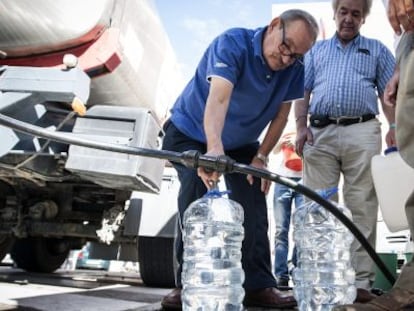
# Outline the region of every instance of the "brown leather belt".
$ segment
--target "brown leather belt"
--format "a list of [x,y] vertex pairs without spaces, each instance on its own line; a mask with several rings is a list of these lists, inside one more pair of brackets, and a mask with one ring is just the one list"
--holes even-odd
[[366,114],[359,117],[350,117],[346,116],[342,117],[337,117],[337,118],[320,115],[311,115],[310,118],[310,124],[312,127],[321,128],[325,127],[331,124],[334,124],[344,126],[352,125],[353,124],[365,122],[374,119],[376,116],[373,114]]

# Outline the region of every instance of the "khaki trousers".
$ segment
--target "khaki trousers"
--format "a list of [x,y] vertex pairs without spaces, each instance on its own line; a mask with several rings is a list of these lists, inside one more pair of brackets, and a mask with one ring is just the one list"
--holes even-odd
[[[397,127],[396,131],[397,143],[401,156],[410,166],[414,167],[414,33],[406,33],[402,38],[399,45],[397,54],[400,54],[400,79],[397,97],[396,120]],[[414,256],[413,260],[404,267],[395,285],[397,287],[412,291],[414,292]],[[414,184],[413,191],[406,203],[406,211],[407,219],[409,224],[411,237],[414,237]]]
[[[342,173],[344,183],[343,188],[344,204],[351,210],[354,223],[375,250],[378,203],[371,174],[371,160],[373,156],[381,152],[381,127],[377,118],[369,121],[347,126],[329,125],[323,128],[311,128],[314,140],[313,145],[305,144],[303,155],[304,162],[303,177],[304,185],[314,190],[330,188],[338,185]],[[352,265],[356,272],[356,287],[370,289],[375,277],[374,263],[366,251],[355,239],[351,247],[352,257]]]

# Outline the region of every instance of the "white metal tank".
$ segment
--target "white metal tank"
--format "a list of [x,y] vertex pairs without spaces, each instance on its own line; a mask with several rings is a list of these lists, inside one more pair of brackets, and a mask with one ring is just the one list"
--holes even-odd
[[[0,49],[5,57],[0,60],[0,64],[35,66],[58,66],[62,64],[63,54],[70,53],[79,57],[79,66],[92,75],[91,92],[88,105],[116,105],[142,107],[152,110],[161,122],[168,116],[168,111],[183,85],[183,79],[170,42],[152,0],[18,0],[1,0],[0,5]],[[102,62],[102,68],[97,66]]]
[[61,0],[41,0],[33,1],[29,0],[9,1],[0,1],[0,49],[5,52],[9,57],[22,56],[26,56],[34,54],[48,53],[88,42],[98,37],[104,28],[108,27],[110,23],[110,19],[114,6],[114,0],[73,0],[69,1]]

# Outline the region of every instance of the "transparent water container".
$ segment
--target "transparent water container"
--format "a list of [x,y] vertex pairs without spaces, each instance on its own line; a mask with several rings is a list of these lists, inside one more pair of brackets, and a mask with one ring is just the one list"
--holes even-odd
[[244,230],[243,226],[244,214],[242,206],[238,203],[223,196],[223,193],[216,189],[210,191],[202,198],[193,202],[185,212],[183,219],[183,238],[184,248],[182,276],[182,302],[183,310],[196,310],[200,311],[225,310],[230,311],[243,309],[244,290],[242,286],[244,279],[244,272],[241,265],[241,248],[244,235]]
[[[294,239],[297,250],[297,267],[293,270],[294,293],[300,311],[329,311],[336,305],[352,303],[356,297],[355,272],[351,265],[350,247],[354,237],[345,226],[333,215],[317,203],[313,202],[308,202],[297,208],[293,216],[294,230]],[[352,220],[351,212],[344,206],[335,203],[338,209]],[[322,197],[327,198],[336,192],[336,188],[318,192]]]

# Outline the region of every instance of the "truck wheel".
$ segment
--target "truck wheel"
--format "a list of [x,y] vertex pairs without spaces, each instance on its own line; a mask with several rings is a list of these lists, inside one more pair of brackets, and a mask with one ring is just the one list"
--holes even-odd
[[53,272],[59,268],[64,262],[67,257],[70,250],[69,244],[66,240],[62,239],[35,237],[30,237],[28,238],[20,239],[16,240],[11,252],[11,256],[18,267],[27,271],[48,273]]
[[9,236],[4,235],[0,235],[0,263],[4,258],[10,251],[14,241],[14,238]]
[[140,236],[138,239],[138,257],[140,273],[141,278],[145,285],[155,287],[171,288],[175,287],[174,258],[174,238],[154,237],[146,237]]

